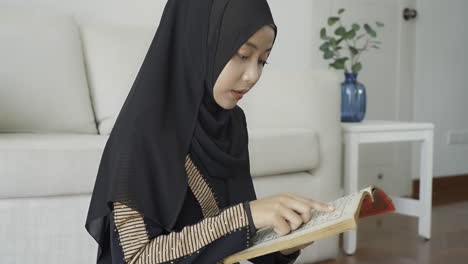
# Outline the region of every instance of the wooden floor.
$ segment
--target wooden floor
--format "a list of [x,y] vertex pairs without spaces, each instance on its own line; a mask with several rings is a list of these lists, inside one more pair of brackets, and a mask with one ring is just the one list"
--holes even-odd
[[352,256],[346,256],[343,251],[338,259],[334,260],[318,262],[321,264],[366,264],[370,263],[385,264],[434,264],[438,263],[447,264],[468,264],[468,201],[459,201],[454,203],[434,205],[432,219],[432,236],[430,240],[426,241],[418,236],[418,229],[417,218],[393,213],[384,214],[361,219],[358,226],[358,240],[356,253]]

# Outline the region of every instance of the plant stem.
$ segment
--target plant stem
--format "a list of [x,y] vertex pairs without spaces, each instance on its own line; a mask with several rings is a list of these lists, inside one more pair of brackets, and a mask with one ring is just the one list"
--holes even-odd
[[[352,64],[354,56],[350,50],[349,47],[350,46],[348,41],[344,36],[344,39],[346,43],[348,50],[348,51],[350,54],[350,61],[352,67],[353,64],[353,62]],[[341,22],[341,20],[339,20],[339,22],[340,26],[344,28],[344,27]],[[345,68],[346,72],[348,72],[346,68],[346,62],[345,64]]]
[[[335,46],[334,49],[335,53],[334,51],[334,57],[332,58],[336,59],[339,59],[341,56],[339,50],[335,49]],[[345,62],[344,64],[344,68],[346,72],[348,72]]]
[[[351,65],[353,65],[356,60],[357,59],[353,57],[353,59],[351,59]],[[356,47],[356,39],[353,39],[353,47],[357,48]],[[354,62],[353,60],[354,58]]]
[[367,37],[365,46],[364,46],[362,51],[360,51],[356,57],[356,63],[362,53],[366,50],[367,50],[367,48],[369,41],[369,37]]

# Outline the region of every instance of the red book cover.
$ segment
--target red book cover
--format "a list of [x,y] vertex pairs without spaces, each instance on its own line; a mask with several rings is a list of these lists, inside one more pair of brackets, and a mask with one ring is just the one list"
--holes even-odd
[[376,187],[375,186],[372,190],[374,201],[371,196],[366,196],[363,200],[361,205],[359,214],[359,218],[362,218],[383,213],[395,211],[395,208],[390,197],[382,190]]

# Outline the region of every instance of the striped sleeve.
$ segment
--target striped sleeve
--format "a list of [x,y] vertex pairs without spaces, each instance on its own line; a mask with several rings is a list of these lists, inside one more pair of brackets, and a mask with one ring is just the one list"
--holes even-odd
[[185,226],[182,230],[163,234],[163,230],[159,229],[161,234],[151,239],[149,237],[145,221],[141,214],[124,204],[118,202],[114,202],[113,218],[114,230],[118,239],[119,247],[121,247],[123,259],[113,263],[136,263],[140,264],[147,263],[214,263],[230,255],[249,247],[250,237],[249,233],[250,229],[249,221],[246,213],[245,203],[241,203],[227,207],[214,216],[204,218],[195,224]]

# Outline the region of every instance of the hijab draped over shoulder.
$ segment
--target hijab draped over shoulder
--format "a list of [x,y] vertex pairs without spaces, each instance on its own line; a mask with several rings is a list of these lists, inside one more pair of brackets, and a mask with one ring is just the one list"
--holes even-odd
[[[188,185],[184,159],[188,153],[206,175],[224,181],[227,204],[232,204],[256,199],[250,172],[246,118],[242,109],[238,105],[231,109],[223,109],[214,100],[213,87],[223,68],[244,42],[260,28],[274,22],[266,0],[167,0],[160,22],[137,76],[121,109],[103,151],[91,199],[85,227],[102,248],[106,242],[109,217],[114,201],[118,201],[138,211],[168,232],[172,231],[184,201]],[[277,31],[275,26],[275,40]]]

